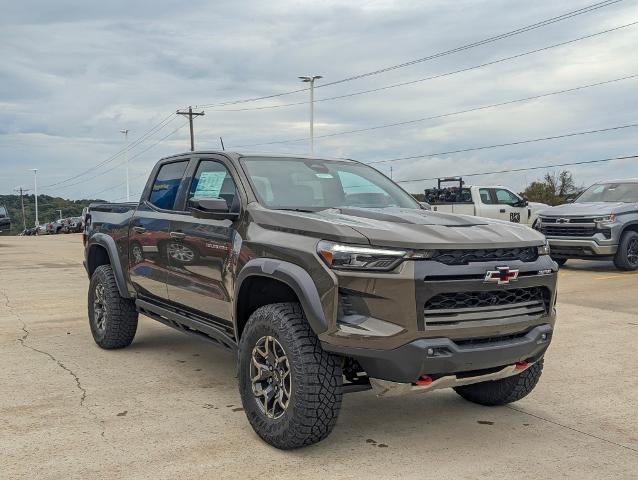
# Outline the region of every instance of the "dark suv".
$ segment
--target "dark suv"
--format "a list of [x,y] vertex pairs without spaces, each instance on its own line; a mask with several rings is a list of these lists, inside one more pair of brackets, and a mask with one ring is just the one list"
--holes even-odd
[[226,152],[195,152],[162,159],[153,170],[138,204],[93,204],[85,217],[86,268],[90,278],[88,310],[92,335],[101,348],[122,348],[133,342],[139,312],[176,329],[237,352],[240,395],[249,421],[260,437],[278,448],[294,448],[314,443],[326,437],[335,425],[343,393],[373,388],[381,396],[453,387],[463,398],[484,405],[501,405],[521,399],[533,389],[541,375],[543,356],[551,340],[555,318],[556,263],[551,260],[545,238],[531,228],[507,222],[427,211],[413,197],[375,169],[355,161],[297,157],[243,155]]

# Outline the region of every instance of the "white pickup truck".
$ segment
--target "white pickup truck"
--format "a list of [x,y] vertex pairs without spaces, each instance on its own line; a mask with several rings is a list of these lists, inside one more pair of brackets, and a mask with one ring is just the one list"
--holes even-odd
[[[433,211],[469,215],[504,220],[516,223],[521,223],[533,226],[537,220],[539,211],[548,208],[547,204],[533,202],[529,202],[508,188],[500,185],[492,186],[465,186],[460,177],[438,179],[438,188],[425,189],[425,200],[430,204]],[[454,182],[459,186],[444,187],[443,183]]]

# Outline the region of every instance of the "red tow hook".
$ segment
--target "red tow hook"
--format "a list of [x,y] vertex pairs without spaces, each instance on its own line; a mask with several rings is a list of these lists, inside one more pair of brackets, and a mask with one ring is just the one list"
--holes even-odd
[[426,386],[431,385],[433,381],[431,377],[426,375],[422,375],[415,383],[416,386]]
[[520,362],[516,362],[515,367],[516,370],[523,370],[527,369],[529,365],[528,362],[522,361]]

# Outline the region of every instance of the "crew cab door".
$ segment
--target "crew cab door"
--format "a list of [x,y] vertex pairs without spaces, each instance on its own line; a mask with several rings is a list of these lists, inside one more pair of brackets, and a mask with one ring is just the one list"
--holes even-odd
[[493,189],[489,188],[481,187],[477,189],[478,191],[478,195],[474,195],[475,208],[477,216],[496,219],[500,218],[502,206],[497,205],[493,192]]
[[129,233],[129,271],[131,280],[135,288],[141,295],[153,297],[163,300],[168,300],[168,293],[166,283],[169,264],[167,254],[171,218],[175,213],[175,207],[181,194],[182,180],[187,169],[189,161],[188,157],[176,160],[164,162],[156,167],[151,175],[139,206],[130,222]]
[[528,208],[522,204],[524,203],[522,198],[509,190],[504,188],[493,188],[493,196],[495,203],[498,207],[498,216],[496,218],[516,223],[521,223],[526,224],[528,221]]
[[189,201],[194,198],[201,199],[225,199],[230,212],[239,213],[241,202],[237,188],[236,176],[230,172],[232,168],[223,157],[211,155],[194,159],[189,170],[186,194],[183,207],[184,211],[182,215],[174,217],[170,225],[168,249],[169,265],[169,272],[167,280],[169,300],[173,303],[215,318],[231,325],[232,315],[231,294],[234,287],[232,273],[234,257],[233,246],[237,234],[235,229],[237,221],[226,219],[196,218],[188,211]]

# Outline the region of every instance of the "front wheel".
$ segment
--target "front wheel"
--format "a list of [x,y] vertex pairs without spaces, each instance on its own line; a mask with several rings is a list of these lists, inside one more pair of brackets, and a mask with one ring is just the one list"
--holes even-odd
[[628,231],[623,234],[619,243],[618,249],[614,258],[614,264],[619,270],[630,271],[638,269],[638,232],[634,231]]
[[552,258],[552,260],[553,260],[557,263],[559,267],[563,266],[567,261],[569,259],[565,258]]
[[453,389],[463,398],[474,403],[487,406],[496,406],[505,405],[520,400],[529,394],[536,386],[540,378],[543,367],[543,358],[519,374],[499,380],[489,381],[457,387]]
[[296,303],[278,303],[260,307],[251,315],[242,335],[239,345],[239,387],[243,406],[249,421],[254,430],[264,441],[279,449],[293,449],[317,443],[329,435],[335,425],[341,405],[342,391],[342,371],[340,358],[325,352],[306,320],[300,305]]

